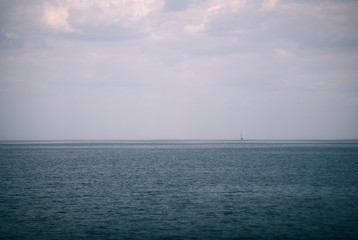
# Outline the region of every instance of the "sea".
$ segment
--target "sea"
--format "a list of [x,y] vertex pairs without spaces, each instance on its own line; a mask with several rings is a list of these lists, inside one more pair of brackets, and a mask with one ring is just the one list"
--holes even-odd
[[176,239],[358,239],[358,140],[320,141],[201,141],[165,140],[157,141],[28,141],[0,142],[0,239]]

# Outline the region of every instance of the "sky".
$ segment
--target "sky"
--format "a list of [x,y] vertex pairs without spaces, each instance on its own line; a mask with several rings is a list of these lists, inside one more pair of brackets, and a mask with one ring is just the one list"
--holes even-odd
[[239,139],[241,132],[245,139],[358,139],[358,1],[335,0],[251,0],[45,0],[0,0],[0,140],[113,139]]

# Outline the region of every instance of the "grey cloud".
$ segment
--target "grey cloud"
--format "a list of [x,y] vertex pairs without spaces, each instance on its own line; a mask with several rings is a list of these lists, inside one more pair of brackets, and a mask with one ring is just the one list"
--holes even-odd
[[169,12],[174,11],[182,11],[188,8],[189,0],[183,0],[179,1],[175,0],[166,0],[164,10]]
[[[69,10],[56,8],[65,2],[50,1],[1,1],[0,6],[1,15],[0,70],[0,139],[110,138],[115,139],[156,138],[237,138],[242,130],[248,138],[357,138],[358,105],[357,90],[358,74],[356,66],[357,55],[356,10],[356,2],[320,1],[279,1],[275,8],[267,10],[261,8],[262,1],[248,1],[245,7],[233,11],[228,7],[219,7],[226,1],[166,1],[166,5],[155,5],[155,11],[142,17],[129,20],[125,16],[134,17],[126,12],[119,16],[116,11],[108,10],[112,15],[105,14],[99,19],[96,13],[102,10],[100,6],[70,6]],[[45,6],[61,17],[58,23],[51,17],[44,22]],[[338,8],[319,8],[325,5],[336,4]],[[291,3],[299,4],[302,8],[289,8]],[[218,10],[207,12],[213,5]]]
[[[270,26],[274,32],[278,33],[282,37],[292,40],[303,46],[312,47],[332,47],[341,45],[342,46],[347,44],[352,45],[356,45],[358,42],[358,36],[353,29],[356,24],[358,24],[358,18],[355,11],[358,9],[358,2],[337,3],[339,2],[332,2],[320,3],[316,2],[311,4],[312,11],[307,13],[293,9],[290,11],[280,13],[276,13],[278,17],[270,22]],[[286,18],[286,22],[282,20]],[[314,9],[318,9],[315,12]]]

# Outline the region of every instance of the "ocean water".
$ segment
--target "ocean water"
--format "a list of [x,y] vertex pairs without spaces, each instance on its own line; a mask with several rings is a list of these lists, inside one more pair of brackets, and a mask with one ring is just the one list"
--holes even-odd
[[358,239],[358,141],[97,141],[65,141],[61,142],[0,142],[0,239]]

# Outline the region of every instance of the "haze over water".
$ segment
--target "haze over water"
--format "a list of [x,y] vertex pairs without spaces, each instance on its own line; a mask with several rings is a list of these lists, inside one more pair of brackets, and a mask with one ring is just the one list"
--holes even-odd
[[358,141],[352,141],[100,141],[72,142],[50,142],[0,143],[0,235],[2,239],[358,239],[358,174]]

